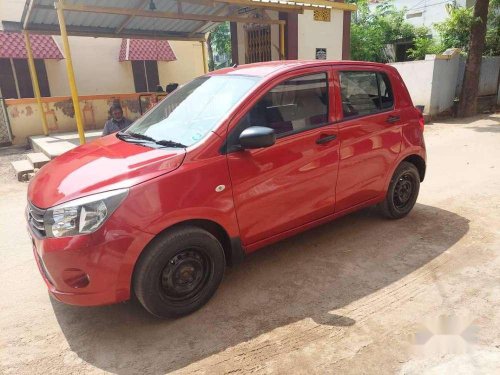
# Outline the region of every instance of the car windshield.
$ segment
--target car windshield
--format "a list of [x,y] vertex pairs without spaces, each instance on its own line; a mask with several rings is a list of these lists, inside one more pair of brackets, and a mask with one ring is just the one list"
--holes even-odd
[[259,77],[222,75],[220,76],[206,76],[195,79],[172,93],[148,113],[133,124],[124,133],[119,133],[119,137],[124,140],[134,142],[153,142],[166,147],[187,147],[199,141],[218,125],[224,117],[247,92],[259,82]]

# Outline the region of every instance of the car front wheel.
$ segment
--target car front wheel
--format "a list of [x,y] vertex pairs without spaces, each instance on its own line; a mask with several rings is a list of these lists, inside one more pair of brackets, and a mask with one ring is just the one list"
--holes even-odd
[[218,240],[210,233],[200,228],[194,227],[182,227],[168,231],[154,240],[145,250],[138,262],[134,271],[133,288],[136,296],[145,309],[155,316],[163,318],[171,318],[178,317],[192,313],[204,305],[213,295],[222,280],[225,268],[225,260],[223,248]]

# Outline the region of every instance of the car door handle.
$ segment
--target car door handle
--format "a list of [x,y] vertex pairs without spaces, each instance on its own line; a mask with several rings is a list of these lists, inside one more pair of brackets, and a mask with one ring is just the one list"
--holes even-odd
[[398,122],[400,120],[400,116],[389,116],[386,120],[387,123],[392,123],[390,124]]
[[322,137],[317,139],[316,142],[318,144],[325,144],[332,141],[336,139],[338,137],[335,135],[330,135],[328,136],[322,136]]

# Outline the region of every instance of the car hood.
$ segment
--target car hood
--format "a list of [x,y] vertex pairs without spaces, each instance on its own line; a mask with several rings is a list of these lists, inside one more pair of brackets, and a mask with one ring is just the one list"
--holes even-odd
[[145,181],[170,172],[176,169],[181,165],[186,153],[185,149],[172,149],[168,148],[156,149],[125,142],[120,140],[113,134],[76,148],[56,158],[42,168],[38,172],[29,184],[28,193],[28,198],[31,203],[40,208],[48,208],[67,201],[88,195],[111,190],[130,187]]

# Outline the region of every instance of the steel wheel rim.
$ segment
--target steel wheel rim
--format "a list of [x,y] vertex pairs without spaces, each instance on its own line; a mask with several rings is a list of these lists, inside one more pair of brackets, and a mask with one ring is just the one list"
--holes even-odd
[[406,172],[399,177],[397,182],[394,188],[393,197],[393,202],[395,207],[400,210],[405,209],[411,201],[414,194],[415,188],[415,181],[414,177],[410,172]]
[[201,249],[193,248],[180,251],[168,260],[160,275],[160,289],[164,297],[173,302],[182,302],[190,299],[196,296],[207,284],[211,274],[211,263],[209,257]]

